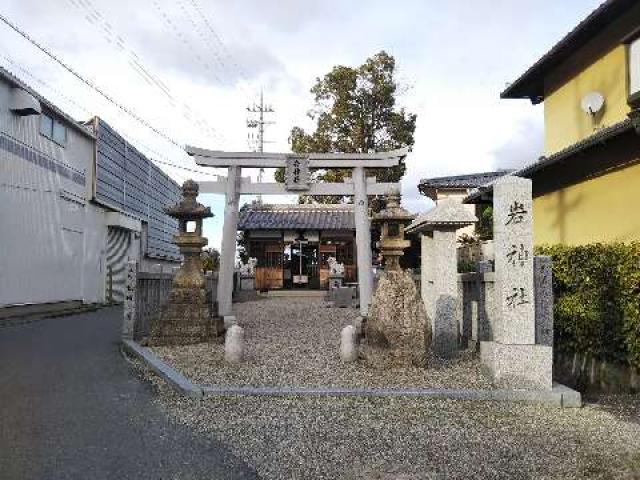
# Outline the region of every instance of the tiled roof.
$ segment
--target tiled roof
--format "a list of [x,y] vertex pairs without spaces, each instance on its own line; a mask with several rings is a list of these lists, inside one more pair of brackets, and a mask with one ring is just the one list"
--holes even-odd
[[461,175],[421,179],[419,186],[420,189],[427,188],[476,188],[482,185],[492,182],[498,178],[512,172],[512,170],[503,170],[498,171]]
[[[551,155],[541,157],[536,161],[514,172],[515,176],[532,179],[535,174],[541,170],[550,167],[575,155],[593,148],[606,146],[606,142],[627,132],[631,131],[635,128],[633,119],[628,118],[609,127],[603,128],[590,136]],[[491,183],[481,186],[472,192],[464,199],[464,203],[477,203],[487,199],[491,196],[493,187]]]
[[544,77],[548,72],[564,62],[580,48],[585,45],[608,26],[632,8],[637,5],[637,0],[606,0],[554,46],[515,81],[508,86],[501,94],[501,98],[529,98],[532,102],[537,103],[543,99],[544,93]]
[[330,230],[355,230],[354,210],[352,204],[308,204],[298,205],[254,204],[240,211],[238,225],[239,230],[274,230],[286,229],[290,230],[305,229]]

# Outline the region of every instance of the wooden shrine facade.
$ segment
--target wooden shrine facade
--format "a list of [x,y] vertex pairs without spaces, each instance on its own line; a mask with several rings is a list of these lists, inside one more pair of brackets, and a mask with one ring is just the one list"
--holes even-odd
[[263,291],[275,289],[328,289],[330,272],[328,260],[331,256],[345,266],[344,282],[357,283],[356,248],[354,212],[353,205],[276,205],[255,203],[244,208],[239,214],[238,229],[243,232],[245,246],[248,256],[257,259],[256,272],[256,289]]

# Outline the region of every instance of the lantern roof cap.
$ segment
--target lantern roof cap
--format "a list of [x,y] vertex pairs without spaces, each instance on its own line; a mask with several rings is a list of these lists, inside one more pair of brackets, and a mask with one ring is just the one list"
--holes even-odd
[[387,193],[387,204],[385,208],[373,216],[373,221],[377,223],[382,223],[388,221],[399,221],[404,223],[408,223],[415,218],[415,215],[409,212],[400,205],[401,194],[399,189],[393,188]]
[[425,213],[419,215],[406,229],[406,233],[417,233],[442,229],[456,229],[471,225],[478,221],[477,217],[464,205],[454,198],[445,198],[438,202],[436,207]]
[[214,216],[209,207],[206,207],[196,201],[199,191],[199,186],[194,180],[188,180],[183,183],[182,190],[183,199],[175,205],[165,208],[165,212],[172,217],[181,220],[193,220],[207,218]]

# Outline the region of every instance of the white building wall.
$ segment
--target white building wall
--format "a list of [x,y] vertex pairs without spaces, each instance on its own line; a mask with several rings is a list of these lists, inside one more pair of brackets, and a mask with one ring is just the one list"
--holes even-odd
[[12,85],[0,77],[0,306],[80,300],[87,302],[99,302],[104,300],[104,248],[106,237],[105,210],[90,203],[92,184],[92,167],[94,155],[94,140],[67,125],[67,141],[64,148],[40,134],[40,119],[38,115],[20,117],[9,110]]

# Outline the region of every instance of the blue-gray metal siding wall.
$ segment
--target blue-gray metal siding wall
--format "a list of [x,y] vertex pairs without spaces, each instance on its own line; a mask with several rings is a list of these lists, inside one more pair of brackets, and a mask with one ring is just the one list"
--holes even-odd
[[146,256],[153,258],[175,260],[181,259],[177,247],[172,243],[173,235],[178,231],[178,222],[164,213],[163,209],[167,206],[175,204],[180,198],[181,190],[180,186],[124,139],[103,120],[99,120],[97,136],[96,187],[96,200],[141,218],[148,223],[147,247]]

